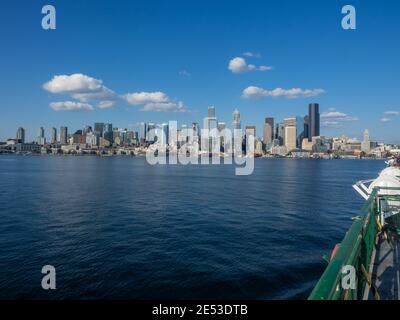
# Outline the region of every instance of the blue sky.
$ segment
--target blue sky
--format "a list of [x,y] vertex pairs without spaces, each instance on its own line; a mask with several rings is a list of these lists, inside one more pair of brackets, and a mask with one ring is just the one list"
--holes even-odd
[[[254,123],[260,136],[264,117],[271,116],[279,121],[286,117],[306,114],[308,102],[318,102],[323,113],[322,135],[335,136],[343,133],[353,137],[361,137],[363,129],[368,128],[373,139],[387,142],[400,143],[399,127],[400,123],[400,43],[399,1],[277,1],[194,1],[83,1],[4,1],[0,15],[0,86],[1,90],[0,111],[0,140],[15,136],[16,127],[26,127],[28,138],[34,139],[40,126],[45,127],[47,135],[51,126],[67,125],[72,131],[97,121],[111,122],[118,127],[128,127],[142,121],[155,122],[177,120],[181,123],[202,122],[209,105],[215,105],[218,119],[231,124],[231,114],[236,107],[241,111],[243,125]],[[341,7],[346,4],[353,4],[357,11],[357,30],[342,30],[341,25]],[[46,4],[53,4],[57,11],[57,29],[44,31],[41,27],[41,7]],[[258,87],[257,96],[243,97],[243,91],[250,86]],[[102,93],[108,97],[84,98],[78,93]],[[233,58],[244,58],[246,65],[239,59],[232,70],[227,67]],[[65,111],[66,106],[91,110]],[[300,88],[300,94],[293,96],[291,88]],[[102,101],[108,108],[98,108]],[[53,78],[61,75],[68,76],[64,78]]]

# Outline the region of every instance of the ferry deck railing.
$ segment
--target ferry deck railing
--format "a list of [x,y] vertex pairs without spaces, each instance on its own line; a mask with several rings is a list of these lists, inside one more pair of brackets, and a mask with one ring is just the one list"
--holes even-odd
[[[339,248],[331,259],[326,269],[309,297],[309,300],[363,300],[365,288],[371,280],[371,276],[369,272],[375,247],[377,234],[381,227],[379,217],[382,203],[395,200],[400,202],[400,188],[375,188],[371,195],[362,209],[363,215],[355,218],[353,223],[339,246]],[[344,277],[349,274],[349,270],[348,265],[352,267],[356,275],[355,285],[349,287],[347,280],[343,283]],[[384,190],[394,190],[399,191],[399,195],[379,195]]]

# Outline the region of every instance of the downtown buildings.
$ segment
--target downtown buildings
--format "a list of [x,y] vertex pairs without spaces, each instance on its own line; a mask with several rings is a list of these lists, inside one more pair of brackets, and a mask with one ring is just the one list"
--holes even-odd
[[[372,154],[379,156],[384,155],[387,149],[370,140],[369,132],[365,130],[362,142],[342,136],[338,138],[327,138],[320,135],[320,122],[319,105],[311,102],[308,106],[308,114],[304,116],[296,116],[284,118],[281,122],[270,116],[263,118],[263,126],[258,131],[255,125],[246,124],[242,132],[241,114],[236,108],[233,112],[230,126],[224,121],[219,121],[216,115],[216,109],[212,106],[208,107],[206,115],[203,120],[203,129],[197,122],[193,122],[189,125],[183,124],[179,127],[175,124],[176,128],[171,128],[171,122],[158,124],[150,122],[143,122],[135,125],[136,130],[131,130],[115,127],[110,123],[96,122],[93,126],[87,125],[71,134],[66,126],[61,126],[58,137],[56,128],[50,128],[48,144],[45,135],[45,129],[40,126],[35,143],[25,144],[26,133],[24,128],[19,127],[16,132],[16,139],[9,139],[7,145],[15,145],[15,150],[22,152],[63,153],[75,152],[97,153],[108,152],[115,153],[135,150],[140,153],[144,153],[149,146],[161,147],[165,150],[177,150],[184,146],[191,148],[195,143],[199,145],[198,152],[219,152],[223,154],[231,150],[233,133],[235,130],[241,140],[241,152],[245,155],[249,155],[248,141],[250,136],[254,137],[254,152],[256,156],[307,156],[318,154],[331,154],[347,156],[362,156]],[[206,141],[201,139],[201,133],[206,129]],[[170,135],[171,129],[175,129],[176,133]],[[201,150],[203,144],[210,147]],[[257,133],[261,134],[261,138],[257,137]]]

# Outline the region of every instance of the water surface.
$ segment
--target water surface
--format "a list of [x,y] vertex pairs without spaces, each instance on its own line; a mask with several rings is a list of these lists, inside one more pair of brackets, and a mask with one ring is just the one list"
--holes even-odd
[[[336,243],[340,242],[351,223],[351,217],[359,214],[363,201],[350,186],[357,180],[374,178],[384,166],[383,161],[365,160],[330,160],[256,159],[254,175],[248,176],[234,176],[234,167],[229,165],[187,166],[149,166],[143,157],[16,156],[0,156],[0,299],[49,299],[130,299],[171,298],[186,299],[200,298],[217,299],[306,299],[325,267],[322,256],[329,253]],[[57,272],[57,290],[49,292],[41,288],[41,267],[48,264],[55,265]]]

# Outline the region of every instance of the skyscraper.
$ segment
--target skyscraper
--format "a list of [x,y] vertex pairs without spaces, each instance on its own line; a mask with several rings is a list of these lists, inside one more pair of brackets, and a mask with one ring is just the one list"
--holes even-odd
[[253,135],[255,139],[256,135],[256,126],[252,125],[249,125],[245,127],[245,134],[247,139],[250,135]]
[[83,134],[86,134],[92,132],[92,127],[88,125],[85,125],[83,129]]
[[302,117],[297,116],[296,119],[296,147],[300,149],[301,149],[302,145],[302,142],[305,135],[304,130],[304,118]]
[[270,146],[274,138],[274,118],[267,118],[269,117],[265,118],[264,128],[263,137],[263,143],[268,146]]
[[214,118],[215,116],[215,107],[213,106],[209,106],[208,109],[208,117],[210,118]]
[[310,117],[306,116],[304,118],[304,138],[307,138],[308,140],[309,134],[309,118]]
[[[211,107],[208,107],[208,113],[207,117],[204,118],[204,122],[203,123],[204,129],[212,130],[217,129],[217,119],[215,115],[215,109],[213,106],[209,106]],[[210,131],[209,134],[211,133]]]
[[103,138],[110,142],[111,143],[113,143],[113,127],[111,123],[105,123],[103,127]]
[[296,127],[296,118],[286,118],[285,120],[284,118],[285,145],[288,152],[293,150],[296,149],[297,144]]
[[319,104],[315,103],[311,103],[310,105],[309,103],[309,109],[308,122],[309,120],[308,126],[309,124],[308,131],[308,140],[312,142],[312,137],[316,136],[320,136],[320,119],[319,108]]
[[169,141],[169,125],[168,123],[165,123],[161,124],[161,130],[160,135],[161,135],[158,139],[159,143],[162,145],[168,145]]
[[233,119],[232,124],[232,128],[235,129],[241,129],[241,127],[240,112],[236,109],[235,109],[232,115]]
[[45,135],[44,130],[44,128],[42,127],[41,126],[38,130],[37,143],[40,145],[44,145],[46,143],[44,133]]
[[68,128],[63,126],[60,129],[60,143],[65,145],[66,144],[68,143]]
[[51,131],[51,143],[53,144],[57,143],[57,129],[53,127]]
[[16,140],[21,143],[25,143],[25,129],[21,127],[20,126],[17,130],[16,135]]
[[146,141],[150,143],[154,143],[156,138],[155,133],[156,125],[153,123],[148,123],[147,127],[146,140]]
[[361,144],[361,150],[366,153],[370,151],[371,146],[370,142],[369,131],[366,129],[363,134],[363,140]]
[[253,136],[254,140],[253,148],[254,146],[255,148],[256,138],[256,126],[252,125],[249,125],[245,127],[245,147],[246,153],[248,156],[250,149],[249,150],[250,146],[249,140],[250,136]]
[[101,136],[103,135],[104,127],[104,123],[95,123],[94,126],[94,131],[97,135]]
[[284,145],[285,139],[285,135],[284,124],[282,123],[278,123],[276,126],[276,139],[278,140],[279,144],[280,145]]
[[140,122],[139,131],[140,139],[141,143],[145,143],[146,142],[147,134],[147,123],[142,122],[141,124]]

